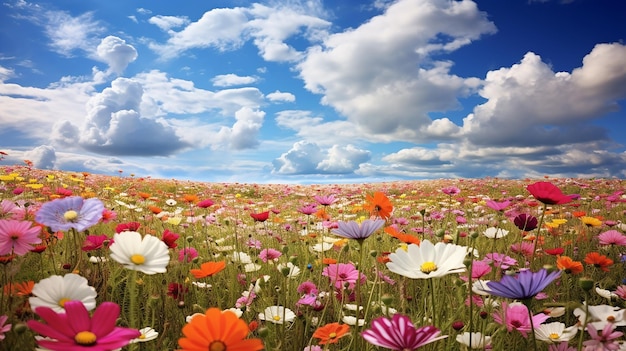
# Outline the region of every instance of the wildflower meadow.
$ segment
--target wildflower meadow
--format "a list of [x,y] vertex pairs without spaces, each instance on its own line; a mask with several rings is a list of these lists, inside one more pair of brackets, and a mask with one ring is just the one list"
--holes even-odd
[[626,350],[626,269],[625,181],[617,179],[450,179],[359,184],[290,185],[192,182],[180,180],[163,180],[127,175],[111,176],[35,169],[28,165],[0,166],[0,350],[106,351],[113,350],[183,350],[187,351],[322,350],[577,350]]

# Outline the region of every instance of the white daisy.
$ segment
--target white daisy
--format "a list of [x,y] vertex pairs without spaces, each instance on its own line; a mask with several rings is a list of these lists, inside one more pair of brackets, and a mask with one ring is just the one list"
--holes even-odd
[[488,227],[483,233],[485,237],[493,239],[499,239],[504,237],[509,234],[509,231],[501,228],[492,227]]
[[69,301],[81,301],[87,310],[93,310],[96,306],[96,299],[97,293],[94,287],[89,286],[87,279],[77,274],[70,273],[63,276],[54,275],[41,280],[35,284],[32,290],[33,296],[29,298],[29,302],[33,310],[38,307],[43,306],[48,307],[59,313],[65,313],[64,304]]
[[134,343],[145,342],[156,339],[157,338],[159,334],[157,331],[150,327],[146,327],[139,330],[141,334],[138,338],[131,340],[130,343]]
[[470,332],[465,332],[456,336],[456,341],[464,345],[470,349],[483,349],[491,343],[491,336],[484,335],[480,332],[476,332],[468,333]]
[[264,312],[259,313],[258,318],[275,324],[279,324],[290,323],[294,321],[296,317],[295,313],[291,310],[282,306],[270,306],[265,308]]
[[285,263],[287,264],[282,263],[277,265],[277,270],[287,277],[292,279],[296,279],[299,275],[301,273],[301,269],[297,266],[290,262]]
[[466,268],[464,264],[464,260],[468,251],[468,247],[439,242],[434,245],[429,240],[423,240],[419,246],[414,244],[408,245],[407,250],[399,249],[396,252],[389,255],[390,262],[386,264],[390,271],[412,279],[427,279],[444,276],[449,274],[465,272]]
[[126,269],[137,270],[150,275],[157,273],[164,273],[168,264],[170,259],[168,251],[168,247],[163,241],[152,235],[145,235],[143,238],[139,232],[126,231],[114,235],[113,243],[110,247],[111,254],[110,255],[112,259],[124,265]]
[[566,327],[564,323],[558,322],[549,323],[541,324],[535,327],[535,335],[538,340],[541,340],[551,344],[559,343],[563,342],[567,342],[574,338],[578,331],[577,326]]

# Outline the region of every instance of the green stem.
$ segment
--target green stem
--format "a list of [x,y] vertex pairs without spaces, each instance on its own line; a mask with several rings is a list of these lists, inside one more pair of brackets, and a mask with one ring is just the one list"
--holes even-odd
[[536,255],[537,243],[538,243],[540,239],[541,231],[544,220],[545,214],[547,207],[547,206],[544,202],[542,212],[539,223],[537,229],[537,235],[534,242],[532,255],[530,264],[534,263],[535,253]]
[[534,324],[533,320],[533,316],[531,308],[531,304],[532,300],[531,299],[527,299],[523,301],[524,305],[526,305],[530,321],[531,327],[530,333],[531,335],[531,341],[533,345],[533,350],[537,351],[537,345],[536,341]]

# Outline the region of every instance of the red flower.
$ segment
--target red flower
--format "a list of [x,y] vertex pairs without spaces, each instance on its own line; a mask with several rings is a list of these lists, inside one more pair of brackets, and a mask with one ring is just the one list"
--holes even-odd
[[563,254],[564,250],[563,248],[559,247],[555,248],[549,249],[544,249],[544,252],[548,253],[546,254],[557,256]]
[[257,222],[263,222],[267,220],[269,216],[269,211],[264,211],[266,212],[256,213],[250,213],[250,216]]
[[553,184],[549,182],[537,182],[527,186],[527,190],[532,194],[535,199],[545,204],[551,205],[560,204],[564,204],[568,203],[572,201],[571,197],[564,194],[562,192],[558,187]]
[[167,248],[173,249],[177,247],[177,245],[176,241],[179,237],[179,235],[170,231],[166,228],[162,236],[162,241],[169,247]]
[[184,295],[184,294],[188,292],[188,288],[182,284],[178,283],[170,283],[168,286],[168,290],[167,295],[177,300],[182,300]]
[[607,272],[609,271],[609,267],[613,265],[613,260],[607,257],[596,252],[591,252],[586,255],[586,256],[584,260],[585,263],[592,265],[599,268],[604,271]]
[[136,232],[139,228],[141,224],[137,222],[130,222],[126,223],[122,223],[117,225],[115,229],[116,233],[120,233],[124,231],[131,231]]

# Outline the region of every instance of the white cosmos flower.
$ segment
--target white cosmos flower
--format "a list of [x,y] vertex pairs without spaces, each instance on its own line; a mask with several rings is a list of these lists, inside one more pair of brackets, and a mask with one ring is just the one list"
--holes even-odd
[[454,273],[460,273],[466,270],[464,260],[468,251],[468,247],[439,242],[434,245],[429,240],[423,240],[419,246],[414,244],[408,245],[407,250],[399,249],[396,252],[389,255],[390,262],[386,264],[390,271],[412,279],[426,279],[443,276]]
[[96,299],[97,293],[94,287],[89,286],[87,279],[77,274],[70,273],[63,276],[54,275],[41,280],[35,284],[32,290],[33,296],[29,298],[29,302],[33,310],[37,307],[43,306],[48,307],[59,313],[65,313],[64,304],[68,301],[81,301],[87,310],[93,310],[96,306]]
[[146,235],[143,237],[139,232],[126,231],[114,235],[113,239],[113,243],[110,247],[110,255],[112,259],[124,265],[126,269],[137,270],[149,275],[166,272],[166,268],[170,259],[167,245],[163,241],[156,237],[151,235]]
[[492,227],[488,227],[483,233],[485,237],[493,239],[499,239],[505,237],[510,232],[501,228]]
[[557,322],[548,323],[538,325],[540,326],[535,326],[535,335],[537,339],[552,344],[571,341],[570,340],[577,334],[578,330],[577,326],[566,327],[564,323]]
[[491,336],[484,335],[480,332],[476,332],[468,333],[470,332],[465,332],[456,336],[456,341],[466,346],[470,349],[484,349],[486,346],[491,344]]
[[270,306],[265,308],[264,312],[259,313],[258,318],[266,321],[276,324],[290,323],[294,321],[296,317],[295,313],[291,310],[282,306]]
[[[584,308],[577,308],[573,311],[574,315],[578,317],[581,325],[583,324],[585,320],[590,324],[593,325],[596,330],[602,330],[609,322],[617,327],[626,326],[626,309],[621,309],[617,307],[602,304],[604,305],[594,305],[588,306],[589,316],[586,316]],[[582,303],[586,305],[586,302]]]
[[282,273],[283,273],[283,269],[288,269],[288,274],[287,272],[286,277],[288,277],[292,279],[296,279],[299,275],[301,273],[301,269],[297,266],[290,262],[285,263],[287,264],[282,263],[277,265],[277,270]]
[[141,334],[139,337],[134,339],[130,341],[130,343],[134,343],[145,342],[156,339],[157,338],[159,334],[157,331],[150,327],[146,327],[139,330]]
[[[357,319],[355,316],[343,315],[342,318],[342,322],[346,324],[351,326],[355,326],[357,323]],[[358,319],[358,322],[359,326],[364,326],[365,324],[365,320],[363,319]]]

